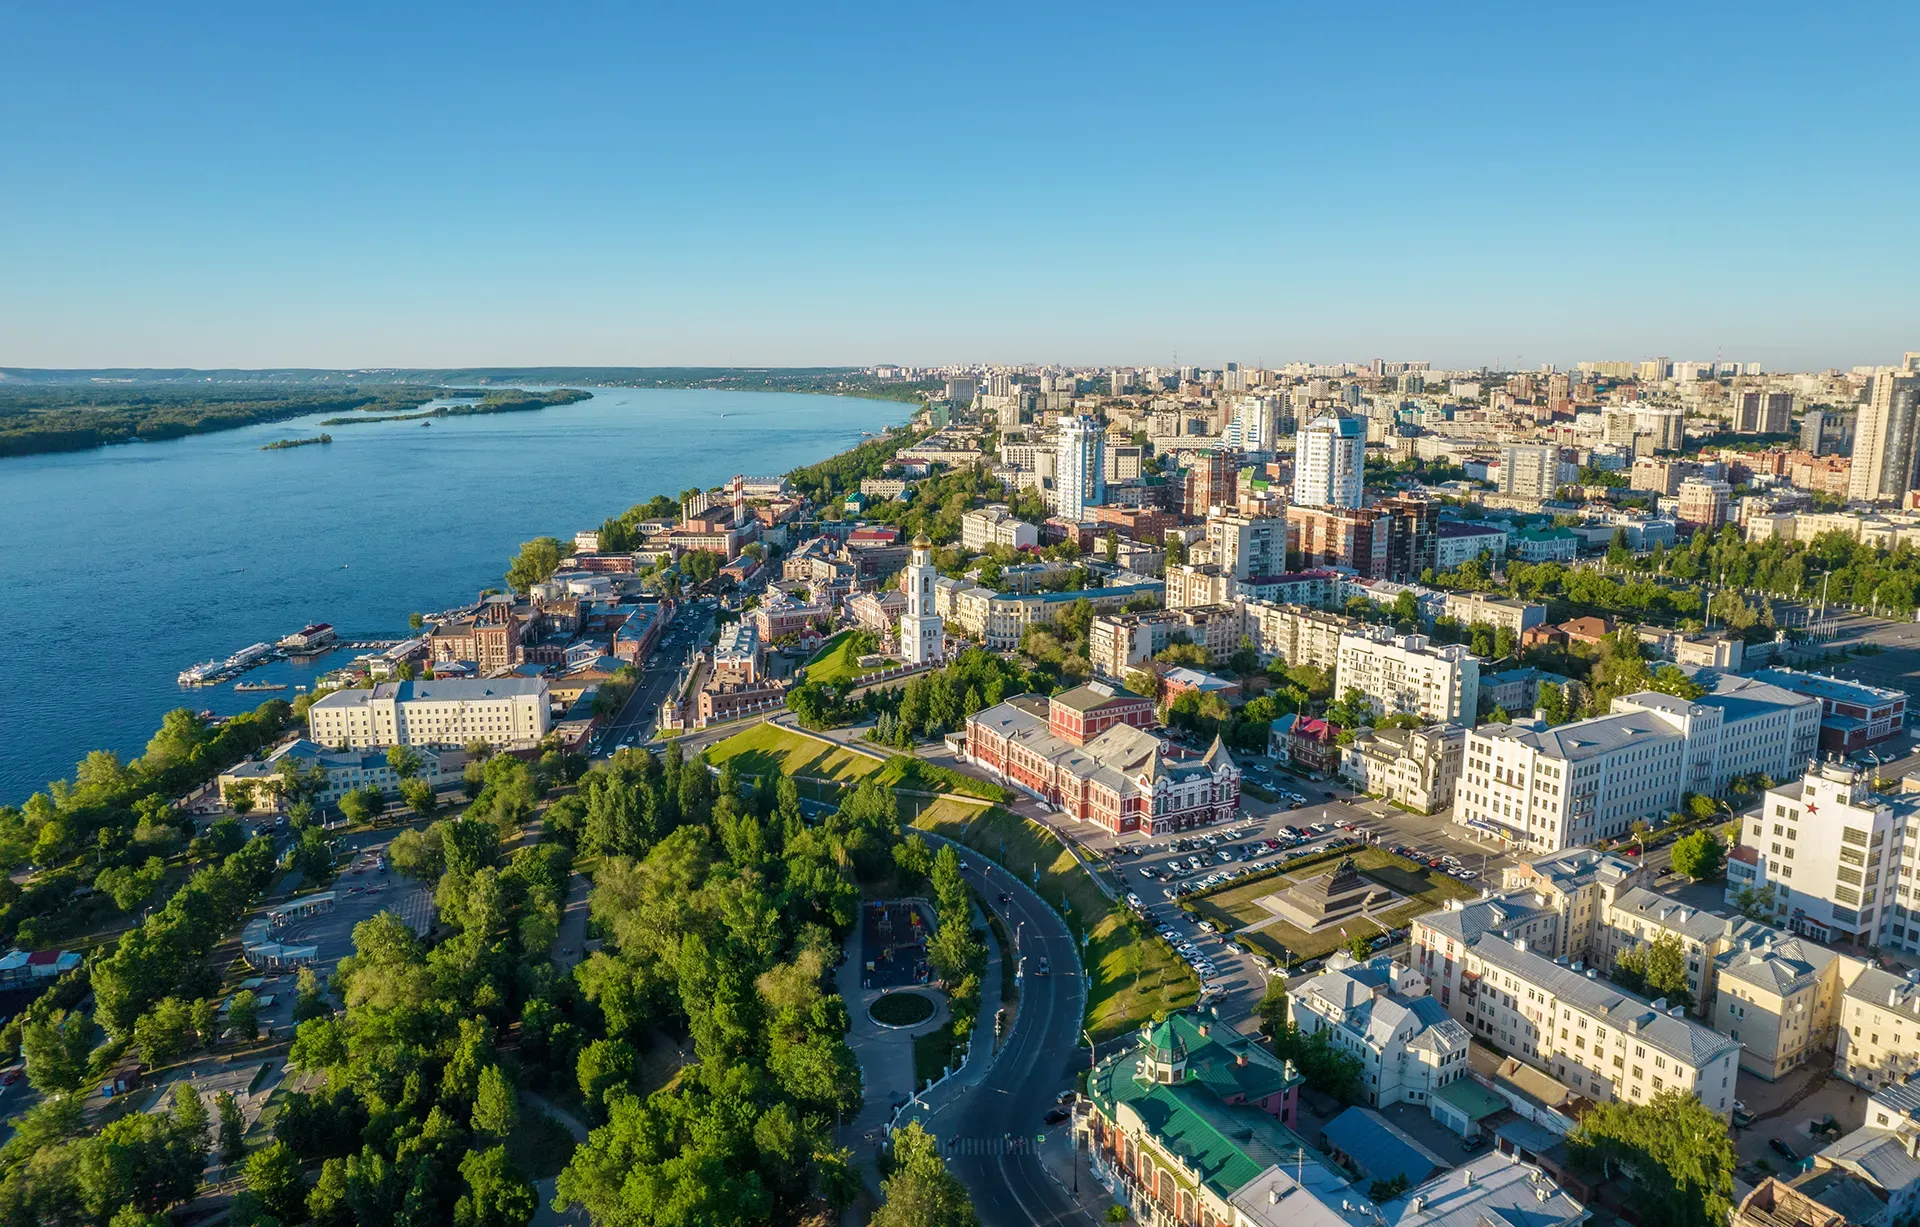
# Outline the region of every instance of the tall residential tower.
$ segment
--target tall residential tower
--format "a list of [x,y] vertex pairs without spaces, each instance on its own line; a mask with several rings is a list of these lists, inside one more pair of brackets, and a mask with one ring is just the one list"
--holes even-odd
[[1088,519],[1087,509],[1105,503],[1104,425],[1092,416],[1082,415],[1063,419],[1059,425],[1057,460],[1055,482],[1055,506],[1058,517],[1071,524]]
[[1366,421],[1330,411],[1297,431],[1296,442],[1293,504],[1297,506],[1358,508],[1362,505],[1364,451],[1366,439]]

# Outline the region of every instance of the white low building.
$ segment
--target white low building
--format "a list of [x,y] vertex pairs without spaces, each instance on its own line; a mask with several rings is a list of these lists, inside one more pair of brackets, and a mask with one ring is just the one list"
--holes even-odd
[[1818,739],[1819,706],[1782,688],[1728,675],[1700,673],[1710,692],[1690,701],[1652,690],[1615,698],[1611,714],[1545,729],[1533,721],[1483,725],[1469,734],[1460,784],[1455,793],[1454,822],[1520,849],[1545,852],[1626,836],[1634,822],[1675,812],[1688,792],[1719,796],[1735,778],[1761,772],[1781,779],[1802,768]]
[[1470,1039],[1466,1029],[1428,995],[1425,977],[1401,963],[1382,956],[1360,964],[1342,952],[1329,958],[1325,971],[1288,996],[1290,1020],[1306,1035],[1328,1030],[1334,1048],[1353,1054],[1362,1064],[1368,1104],[1379,1107],[1401,1102],[1428,1104],[1434,1092],[1467,1074]]
[[370,689],[344,689],[322,696],[308,709],[309,737],[315,743],[332,748],[386,747],[395,745],[462,746],[480,740],[495,749],[534,747],[551,730],[551,706],[545,678],[493,678],[489,679],[384,682]]

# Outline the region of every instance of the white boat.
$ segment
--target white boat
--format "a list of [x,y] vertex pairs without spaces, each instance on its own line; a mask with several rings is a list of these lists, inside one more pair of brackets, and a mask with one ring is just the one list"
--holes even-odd
[[241,669],[274,651],[272,645],[262,642],[241,649],[226,660],[224,667],[230,669]]
[[177,678],[178,683],[182,685],[199,685],[211,679],[220,672],[223,666],[219,662],[209,661],[191,667],[180,672]]

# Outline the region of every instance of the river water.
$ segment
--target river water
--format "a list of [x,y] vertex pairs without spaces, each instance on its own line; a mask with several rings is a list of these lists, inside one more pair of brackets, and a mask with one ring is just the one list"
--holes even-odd
[[[658,493],[715,485],[737,473],[769,476],[833,455],[908,414],[898,403],[826,396],[613,388],[580,403],[530,412],[321,428],[318,415],[177,440],[0,460],[0,803],[18,803],[98,747],[136,756],[166,711],[178,705],[235,714],[276,695],[234,691],[234,682],[187,691],[176,684],[180,669],[322,621],[366,637],[404,635],[409,612],[448,609],[496,585],[521,541],[545,533],[564,539]],[[303,683],[346,658],[329,654],[308,665],[278,662],[245,673],[244,680]],[[262,452],[261,444],[324,432],[332,444]]]

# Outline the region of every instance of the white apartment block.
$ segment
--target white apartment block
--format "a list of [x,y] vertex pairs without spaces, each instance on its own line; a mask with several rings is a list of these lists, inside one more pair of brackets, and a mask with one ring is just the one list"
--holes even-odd
[[1792,693],[1748,678],[1702,674],[1714,690],[1691,702],[1653,690],[1617,697],[1611,714],[1543,730],[1530,722],[1483,726],[1470,735],[1452,820],[1521,848],[1545,852],[1624,836],[1635,822],[1678,810],[1684,793],[1721,794],[1735,777],[1761,771],[1779,778],[1791,774],[1818,740],[1819,707]]
[[1351,745],[1343,749],[1339,775],[1360,791],[1385,797],[1418,813],[1431,814],[1450,808],[1466,741],[1465,729],[1452,725],[1437,724],[1421,729],[1360,729]]
[[1452,819],[1481,835],[1494,836],[1518,851],[1550,852],[1625,834],[1634,820],[1678,808],[1687,740],[1662,712],[1630,712],[1580,721],[1549,729],[1519,724],[1485,724],[1469,733]]
[[1367,424],[1364,419],[1329,412],[1304,425],[1296,434],[1295,469],[1293,505],[1359,508],[1362,504],[1363,482],[1362,473]]
[[1305,1036],[1327,1030],[1334,1048],[1350,1053],[1361,1062],[1368,1104],[1378,1108],[1401,1102],[1425,1104],[1437,1090],[1468,1074],[1470,1037],[1466,1029],[1428,995],[1425,978],[1403,964],[1381,956],[1359,964],[1341,952],[1329,957],[1326,971],[1288,995],[1289,1018]]
[[1415,715],[1429,722],[1471,727],[1477,716],[1479,685],[1479,661],[1464,645],[1431,646],[1424,635],[1395,635],[1381,628],[1368,628],[1340,637],[1335,680],[1336,696],[1356,687],[1367,697],[1378,715]]
[[1420,943],[1436,932],[1417,923],[1414,932],[1416,966],[1435,956],[1458,964],[1458,989],[1444,1005],[1472,1034],[1543,1071],[1595,1102],[1625,1101],[1643,1104],[1665,1089],[1690,1093],[1719,1115],[1729,1117],[1737,1091],[1739,1043],[1689,1019],[1662,999],[1649,1002],[1601,980],[1594,969],[1577,970],[1531,950],[1525,939],[1508,939],[1489,931],[1463,946],[1444,936],[1439,952]]
[[1916,930],[1912,894],[1916,840],[1911,832],[1920,831],[1920,798],[1879,796],[1871,792],[1871,771],[1844,762],[1821,762],[1803,778],[1767,791],[1761,811],[1746,820],[1740,843],[1728,860],[1727,895],[1732,902],[1746,889],[1771,894],[1774,924],[1823,942],[1848,942],[1864,948],[1883,944],[1920,951],[1920,930]]
[[308,708],[309,738],[317,744],[333,749],[402,745],[463,746],[478,739],[497,749],[526,748],[537,744],[552,728],[548,684],[543,677],[386,682],[369,689],[344,689],[322,696]]
[[961,522],[962,545],[969,551],[980,552],[996,545],[1017,549],[1039,546],[1039,530],[1036,526],[1014,517],[1006,504],[995,504],[963,514]]
[[1503,496],[1535,503],[1551,500],[1561,483],[1560,447],[1549,445],[1524,445],[1510,444],[1501,449],[1499,490]]
[[1105,426],[1095,418],[1085,415],[1062,419],[1058,428],[1054,506],[1060,518],[1069,522],[1079,522],[1088,519],[1086,508],[1105,504]]
[[1486,526],[1448,522],[1440,525],[1436,538],[1435,568],[1442,571],[1455,569],[1465,562],[1485,554],[1494,559],[1503,558],[1507,553],[1509,541],[1505,530]]

